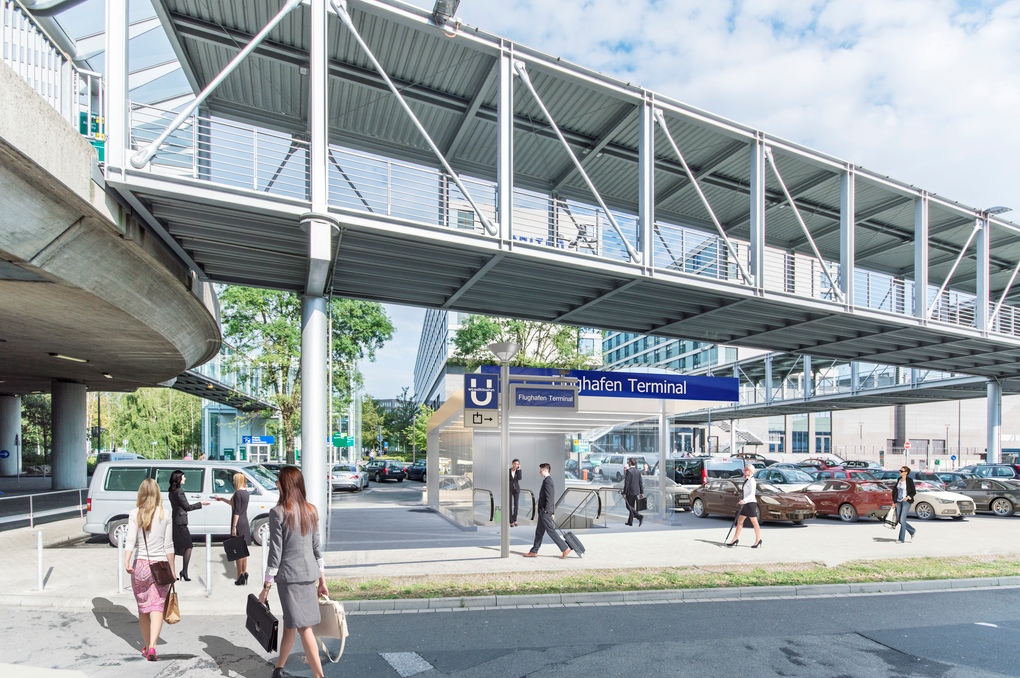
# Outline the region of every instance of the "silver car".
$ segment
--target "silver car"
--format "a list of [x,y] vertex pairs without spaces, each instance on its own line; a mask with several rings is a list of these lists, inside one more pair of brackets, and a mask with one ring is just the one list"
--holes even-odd
[[359,491],[365,489],[369,484],[369,478],[367,473],[356,466],[351,464],[337,464],[332,467],[329,475],[331,484],[333,490],[344,489],[349,489],[355,491]]

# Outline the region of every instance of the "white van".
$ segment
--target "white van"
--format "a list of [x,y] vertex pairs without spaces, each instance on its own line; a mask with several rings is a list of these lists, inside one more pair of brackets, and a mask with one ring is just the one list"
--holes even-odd
[[248,516],[253,538],[260,545],[268,541],[268,517],[270,509],[278,503],[279,497],[275,484],[276,477],[261,466],[244,462],[217,461],[125,460],[104,462],[97,465],[88,491],[86,520],[83,531],[92,534],[106,534],[112,546],[116,546],[120,535],[126,536],[129,512],[136,506],[138,488],[145,478],[155,478],[162,493],[164,508],[170,512],[168,493],[170,475],[176,470],[184,471],[186,481],[182,487],[190,502],[210,501],[209,505],[189,513],[189,529],[193,535],[229,536],[231,531],[231,505],[217,501],[216,497],[228,498],[234,493],[233,475],[242,471],[248,479],[250,499],[248,509]]

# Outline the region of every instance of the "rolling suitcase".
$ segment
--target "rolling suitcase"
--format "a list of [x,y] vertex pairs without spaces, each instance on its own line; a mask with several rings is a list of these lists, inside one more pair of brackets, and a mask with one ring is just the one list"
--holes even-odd
[[566,543],[568,547],[580,557],[585,553],[585,549],[583,545],[574,533],[570,531],[565,532],[561,530],[560,532],[561,536]]

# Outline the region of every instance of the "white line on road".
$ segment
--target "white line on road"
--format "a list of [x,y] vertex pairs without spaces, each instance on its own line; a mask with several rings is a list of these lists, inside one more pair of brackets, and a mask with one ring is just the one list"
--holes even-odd
[[435,668],[416,653],[412,652],[401,652],[399,653],[380,653],[380,656],[403,678],[407,678]]

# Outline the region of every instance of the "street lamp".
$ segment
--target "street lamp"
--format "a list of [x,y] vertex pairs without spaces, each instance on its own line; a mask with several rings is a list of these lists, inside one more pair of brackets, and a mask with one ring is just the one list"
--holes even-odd
[[150,458],[154,460],[155,456],[155,449],[157,444],[156,440],[151,442],[152,450],[151,456]]
[[501,558],[509,558],[510,552],[509,493],[509,399],[510,395],[509,378],[509,361],[513,359],[521,349],[521,345],[511,342],[497,342],[488,345],[488,349],[500,362],[500,432],[501,436],[500,449],[500,504],[501,508],[500,529],[500,550]]

